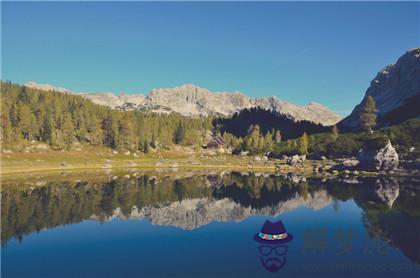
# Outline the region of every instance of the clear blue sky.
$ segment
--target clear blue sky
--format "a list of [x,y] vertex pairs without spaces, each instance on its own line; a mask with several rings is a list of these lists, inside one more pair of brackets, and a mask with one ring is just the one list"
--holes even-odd
[[371,80],[381,68],[393,62],[408,49],[420,46],[420,3],[327,3],[187,3],[128,3],[79,2],[75,3],[2,3],[2,78],[13,82],[22,83],[32,80],[42,83],[48,83],[79,91],[146,92],[154,88],[177,86],[186,83],[192,83],[214,90],[241,91],[253,97],[273,95],[302,105],[312,101],[320,102],[345,116],[362,97]]

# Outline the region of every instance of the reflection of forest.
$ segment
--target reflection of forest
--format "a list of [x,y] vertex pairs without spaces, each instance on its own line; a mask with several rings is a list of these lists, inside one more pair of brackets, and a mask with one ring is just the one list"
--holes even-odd
[[393,246],[399,249],[413,262],[420,264],[420,180],[413,178],[397,178],[380,179],[373,178],[365,179],[362,184],[344,187],[338,185],[329,188],[328,192],[333,195],[336,199],[343,200],[354,199],[355,203],[363,209],[363,222],[371,238],[381,238]]
[[364,211],[364,222],[371,237],[380,237],[402,250],[405,255],[415,262],[420,262],[420,215],[419,184],[413,180],[386,180],[366,179],[356,185],[334,181],[321,181],[314,179],[297,181],[277,176],[259,175],[242,175],[236,172],[220,175],[198,175],[181,178],[175,178],[168,176],[142,176],[130,179],[121,178],[103,183],[87,182],[48,182],[41,186],[31,187],[15,185],[2,189],[2,232],[1,239],[3,244],[13,237],[19,238],[30,233],[66,224],[78,223],[86,219],[104,221],[112,217],[129,218],[144,218],[153,223],[164,225],[172,225],[187,229],[193,229],[213,221],[241,220],[252,215],[276,215],[304,206],[314,209],[322,208],[334,200],[346,200],[353,199]]

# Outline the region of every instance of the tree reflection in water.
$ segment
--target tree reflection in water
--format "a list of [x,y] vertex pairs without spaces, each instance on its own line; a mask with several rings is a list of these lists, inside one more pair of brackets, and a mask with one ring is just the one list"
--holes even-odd
[[371,238],[380,238],[399,249],[413,262],[420,263],[420,184],[419,180],[413,178],[383,179],[371,178],[359,179],[358,183],[347,183],[339,180],[299,179],[270,175],[243,174],[234,172],[209,175],[205,174],[176,177],[161,175],[142,175],[130,179],[122,178],[100,182],[78,181],[46,182],[37,186],[26,186],[22,184],[3,184],[1,208],[2,224],[1,242],[5,245],[10,238],[20,238],[31,233],[63,225],[77,223],[87,219],[105,221],[112,217],[129,218],[144,218],[153,223],[165,225],[172,225],[187,229],[193,229],[214,221],[223,221],[244,219],[252,215],[260,214],[270,216],[277,216],[286,211],[290,211],[302,206],[319,209],[334,201],[344,201],[353,199],[357,205],[363,209],[363,221]]

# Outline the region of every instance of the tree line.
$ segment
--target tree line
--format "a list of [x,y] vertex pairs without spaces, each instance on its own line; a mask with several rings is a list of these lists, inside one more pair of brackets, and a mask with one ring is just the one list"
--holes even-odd
[[96,146],[105,146],[119,150],[141,151],[147,153],[152,148],[168,148],[173,144],[193,146],[199,146],[208,142],[209,130],[221,136],[235,152],[246,151],[252,154],[263,154],[269,152],[275,154],[314,154],[333,156],[354,156],[369,138],[381,136],[388,138],[396,145],[398,151],[416,157],[420,156],[420,146],[418,140],[420,132],[420,119],[413,119],[385,128],[373,131],[377,121],[375,102],[372,97],[366,98],[359,114],[359,120],[362,130],[355,132],[340,132],[336,126],[327,127],[307,121],[295,121],[287,116],[279,113],[259,108],[246,109],[236,113],[231,118],[189,117],[176,113],[162,114],[140,111],[117,111],[105,106],[95,104],[79,95],[34,89],[8,82],[1,82],[1,140],[3,148],[20,148],[34,142],[45,142],[53,149],[70,149],[76,144],[88,144]]
[[132,111],[128,112],[117,111],[105,106],[95,104],[79,95],[49,91],[44,91],[14,84],[7,82],[1,82],[1,123],[2,127],[1,140],[4,147],[10,147],[28,144],[33,141],[46,142],[54,149],[69,149],[75,143],[107,146],[116,149],[149,151],[149,147],[166,146],[173,144],[181,144],[186,145],[201,144],[205,137],[207,131],[212,129],[212,119],[203,117],[186,117],[179,114],[158,114]]

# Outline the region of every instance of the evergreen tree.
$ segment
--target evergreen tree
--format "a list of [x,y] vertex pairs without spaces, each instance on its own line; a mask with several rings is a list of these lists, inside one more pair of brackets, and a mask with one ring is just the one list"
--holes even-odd
[[146,155],[149,151],[149,144],[147,140],[145,140],[143,144],[143,151]]
[[1,125],[2,131],[0,134],[2,143],[3,141],[5,145],[9,146],[13,141],[13,133],[10,119],[7,113],[1,115]]
[[251,125],[249,129],[249,135],[248,135],[250,146],[250,150],[253,152],[257,152],[259,149],[259,143],[261,134],[260,133],[260,129],[259,125]]
[[62,123],[61,133],[63,137],[64,147],[67,149],[69,149],[74,141],[74,133],[75,135],[74,125],[71,118],[71,114],[70,113],[66,113],[63,118],[63,125]]
[[241,146],[242,142],[243,142],[242,138],[233,137],[232,143],[232,147],[235,149]]
[[104,143],[109,146],[113,148],[117,148],[120,144],[118,140],[119,138],[119,126],[117,117],[112,113],[108,113],[104,121],[103,121],[104,139]]
[[372,96],[368,96],[365,101],[359,113],[359,121],[361,126],[363,130],[367,131],[371,131],[372,127],[376,125],[376,121],[377,117],[375,113],[377,112],[375,101],[373,97]]
[[185,129],[183,125],[181,124],[179,124],[175,132],[174,139],[175,143],[178,144],[184,143],[183,142],[185,138]]
[[335,141],[336,141],[338,137],[339,133],[338,127],[335,125],[332,127],[331,134],[334,142]]
[[276,130],[275,137],[275,143],[279,144],[281,141],[281,134],[279,130]]
[[51,113],[48,113],[45,117],[43,122],[42,131],[43,129],[42,136],[42,140],[45,142],[47,142],[52,145],[56,145],[55,135],[56,131],[56,126],[53,117]]
[[265,142],[265,150],[268,151],[272,151],[273,147],[273,137],[271,132],[267,132],[264,138]]
[[21,105],[18,105],[18,113],[17,118],[18,120],[17,127],[20,132],[22,136],[25,140],[30,140],[32,136],[31,137],[34,128],[33,123],[34,125],[34,117],[30,110],[29,106],[23,104],[19,104]]
[[264,137],[261,135],[258,140],[258,143],[257,152],[262,152],[266,150],[266,145]]
[[137,149],[137,143],[135,139],[135,133],[132,118],[127,115],[123,115],[125,116],[121,118],[119,122],[118,137],[117,145],[116,147],[120,149],[124,149],[133,151]]
[[243,140],[242,145],[242,149],[245,151],[250,151],[252,147],[251,142],[252,141],[248,136]]
[[308,138],[306,133],[304,132],[302,136],[299,138],[298,143],[298,152],[303,155],[308,153]]

